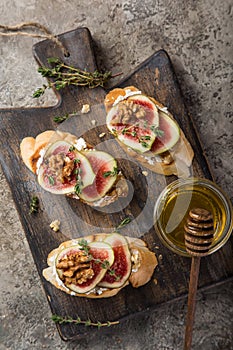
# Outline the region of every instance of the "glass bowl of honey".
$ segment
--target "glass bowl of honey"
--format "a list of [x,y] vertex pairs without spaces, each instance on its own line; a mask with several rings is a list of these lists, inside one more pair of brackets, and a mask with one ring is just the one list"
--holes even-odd
[[164,245],[172,251],[180,255],[186,256],[190,256],[187,252],[185,247],[184,230],[184,226],[191,209],[198,208],[205,209],[212,213],[214,226],[214,237],[208,252],[209,255],[221,248],[227,241],[232,233],[233,225],[233,214],[231,202],[227,196],[220,187],[210,180],[199,178],[189,178],[187,179],[178,179],[167,186],[162,192],[156,202],[154,210],[154,223],[156,232]]

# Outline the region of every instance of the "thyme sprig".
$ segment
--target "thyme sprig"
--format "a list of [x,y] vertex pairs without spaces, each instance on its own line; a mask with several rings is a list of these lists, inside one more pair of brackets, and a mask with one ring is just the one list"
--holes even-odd
[[44,66],[39,67],[38,72],[44,77],[49,78],[54,80],[50,82],[49,80],[48,85],[43,84],[43,87],[39,88],[33,93],[33,97],[37,98],[43,95],[46,89],[51,88],[58,90],[60,90],[70,85],[75,86],[85,86],[89,88],[95,88],[99,86],[103,87],[107,82],[110,79],[122,74],[122,73],[114,75],[109,71],[102,73],[97,70],[90,72],[73,67],[65,64],[60,59],[55,57],[51,57],[46,61],[53,66],[51,68]]
[[[107,273],[111,276],[115,278],[115,281],[119,281],[120,280],[122,276],[115,273],[117,272],[112,268],[111,269],[110,264],[108,260],[105,260],[103,261],[99,259],[94,258],[90,253],[90,248],[87,241],[84,238],[78,241],[80,248],[90,260],[90,261],[94,261],[95,263],[100,264],[102,268],[107,270]],[[131,222],[131,218],[127,217],[121,221],[120,224],[112,231],[118,233],[122,228]]]
[[56,315],[52,315],[52,319],[55,323],[64,324],[70,323],[77,324],[82,324],[86,326],[91,326],[96,327],[99,329],[102,327],[110,327],[110,326],[119,324],[119,321],[115,321],[99,322],[93,322],[89,319],[85,320],[83,320],[79,317],[78,317],[75,319],[71,317],[67,316],[68,317],[64,317],[54,314]]
[[39,208],[39,200],[37,196],[33,196],[31,199],[30,203],[30,207],[29,212],[30,214],[37,213]]
[[119,225],[115,228],[113,232],[119,232],[120,230],[121,229],[131,222],[131,219],[128,217],[127,217],[121,221]]
[[[135,128],[140,127],[138,123],[131,125],[123,128],[123,129],[119,130],[122,135],[128,135],[134,137],[143,147],[148,148],[151,146],[145,141],[149,141],[151,140],[151,136],[149,135],[141,135],[140,137],[140,132],[135,129]],[[155,125],[151,125],[150,128],[150,130],[154,133],[156,137],[161,137],[164,135],[164,131],[157,128],[159,127]],[[144,128],[149,128],[147,119],[143,124]],[[118,133],[116,129],[114,128],[113,127],[112,131],[115,136],[118,136]]]
[[87,241],[85,239],[81,239],[79,242],[80,250],[82,250],[89,259],[89,260],[101,265],[101,268],[108,270],[108,272],[110,275],[115,277],[116,281],[117,281],[122,277],[117,275],[116,276],[115,270],[110,268],[110,264],[108,260],[105,260],[103,261],[99,259],[94,258],[90,253],[90,248]]
[[78,112],[74,111],[71,113],[67,113],[63,115],[57,116],[56,115],[53,119],[53,121],[59,124],[71,117],[77,115],[77,113]]
[[53,121],[57,123],[61,123],[69,118],[69,114],[68,113],[62,116],[57,116],[53,118]]

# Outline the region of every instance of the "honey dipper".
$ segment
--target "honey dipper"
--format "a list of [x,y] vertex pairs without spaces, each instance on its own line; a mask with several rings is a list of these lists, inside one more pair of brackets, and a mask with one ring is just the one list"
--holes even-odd
[[210,247],[213,240],[214,229],[213,220],[213,216],[208,210],[200,208],[195,208],[190,211],[184,227],[185,235],[184,233],[186,250],[192,257],[189,286],[188,303],[188,308],[186,321],[186,325],[184,346],[184,350],[188,350],[191,349],[192,337],[192,333],[194,321],[197,288],[199,272],[200,265],[200,261],[201,257],[207,255]]

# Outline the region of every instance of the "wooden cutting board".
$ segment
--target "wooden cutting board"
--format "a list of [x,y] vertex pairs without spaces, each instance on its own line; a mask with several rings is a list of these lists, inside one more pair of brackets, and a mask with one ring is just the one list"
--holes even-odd
[[[160,243],[153,226],[153,208],[159,194],[166,185],[176,179],[175,175],[166,177],[148,172],[148,177],[142,174],[143,168],[127,156],[108,132],[105,125],[105,115],[103,100],[106,93],[102,88],[93,89],[69,87],[58,93],[59,101],[56,106],[47,108],[14,109],[0,110],[1,145],[0,156],[2,167],[8,182],[36,265],[50,306],[53,314],[64,316],[79,317],[85,320],[89,319],[94,322],[117,321],[123,322],[127,318],[187,294],[190,266],[190,259],[175,255]],[[122,230],[122,234],[135,237],[142,237],[156,254],[160,262],[151,281],[146,285],[138,289],[127,286],[117,295],[109,299],[100,299],[96,300],[72,297],[56,289],[43,278],[42,271],[47,265],[46,261],[48,253],[62,242],[69,239],[99,232],[110,232],[128,215],[133,221]],[[81,136],[83,133],[88,142],[100,149],[106,149],[117,158],[123,173],[130,183],[132,196],[129,201],[122,201],[112,206],[98,210],[72,199],[47,193],[37,185],[35,177],[25,166],[20,158],[19,145],[22,139],[27,136],[35,136],[44,130],[57,128]],[[187,112],[171,62],[166,52],[161,50],[144,62],[123,81],[120,86],[134,85],[149,96],[153,96],[170,110],[185,133],[195,152],[193,171],[194,176],[212,179],[211,173],[190,116]],[[66,63],[90,71],[96,70],[96,65],[92,45],[92,38],[87,28],[80,28],[58,36],[70,53],[70,57],[64,57],[58,47],[48,40],[38,43],[34,48],[34,55],[40,65],[47,65],[47,57],[58,57]],[[209,286],[233,277],[233,242],[232,237],[221,250],[211,256],[204,258],[201,267],[199,287]],[[68,324],[57,326],[61,337],[66,340],[84,337],[97,329],[92,327]],[[36,215],[29,215],[29,205],[33,195],[39,196],[40,210]],[[78,114],[59,126],[53,122],[53,117],[75,112]],[[49,228],[49,224],[56,219],[61,219],[61,231],[56,233]],[[84,115],[79,112],[84,103],[91,104],[91,113]],[[111,326],[108,331],[117,332],[117,326]],[[103,132],[107,133],[103,139],[98,136]],[[96,120],[96,126],[92,126],[92,119]]]

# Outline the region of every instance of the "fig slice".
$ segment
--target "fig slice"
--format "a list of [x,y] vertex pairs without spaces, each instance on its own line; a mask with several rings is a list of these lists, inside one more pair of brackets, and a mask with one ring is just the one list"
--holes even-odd
[[158,109],[152,100],[143,95],[130,96],[127,100],[124,100],[113,106],[107,115],[107,121],[106,121],[108,129],[123,143],[127,146],[141,153],[149,151],[156,137],[156,130],[159,125],[159,118]]
[[113,233],[107,237],[104,241],[105,242],[111,245],[114,253],[114,261],[110,269],[106,273],[102,280],[98,285],[99,286],[107,288],[118,288],[122,286],[126,283],[129,278],[131,271],[131,256],[129,248],[128,243],[125,237],[117,233]]
[[162,111],[159,111],[159,130],[161,131],[161,135],[158,135],[155,140],[150,150],[153,154],[160,154],[172,148],[178,141],[180,137],[180,129],[178,125],[175,120],[174,120],[166,113]]
[[81,153],[71,144],[65,141],[57,141],[50,145],[46,151],[38,169],[38,182],[43,189],[55,194],[67,194],[80,191],[94,182],[95,176],[90,163],[86,157]]
[[97,241],[89,243],[85,242],[85,247],[81,244],[69,247],[62,250],[57,256],[55,263],[56,272],[61,283],[63,283],[65,287],[76,293],[86,293],[94,289],[104,276],[107,270],[114,263],[114,253],[112,247],[108,243]]
[[79,195],[80,198],[88,202],[93,202],[99,200],[104,197],[107,192],[111,189],[115,182],[117,178],[117,163],[115,159],[109,154],[105,152],[101,151],[89,150],[91,151],[85,151],[85,155],[90,163],[92,168],[96,175],[93,183],[83,189]]

